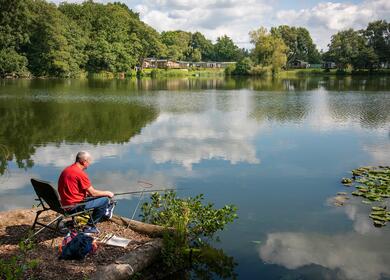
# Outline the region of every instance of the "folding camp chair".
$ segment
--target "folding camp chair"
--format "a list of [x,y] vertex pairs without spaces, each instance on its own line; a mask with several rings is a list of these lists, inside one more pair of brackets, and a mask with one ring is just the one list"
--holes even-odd
[[[38,206],[42,206],[42,209],[38,210],[33,224],[31,229],[34,230],[36,225],[43,226],[39,230],[34,233],[29,239],[35,236],[40,232],[46,228],[50,229],[58,233],[59,231],[59,226],[62,220],[66,218],[72,218],[72,221],[75,217],[84,215],[89,213],[93,211],[93,209],[83,210],[78,211],[74,213],[70,210],[75,208],[79,206],[83,206],[85,203],[76,204],[64,207],[61,204],[59,196],[57,190],[48,182],[36,179],[31,179],[31,182],[38,198],[36,200],[40,202]],[[42,213],[51,210],[59,214],[57,217],[46,224],[38,221],[39,217]],[[55,226],[53,227],[53,223]]]

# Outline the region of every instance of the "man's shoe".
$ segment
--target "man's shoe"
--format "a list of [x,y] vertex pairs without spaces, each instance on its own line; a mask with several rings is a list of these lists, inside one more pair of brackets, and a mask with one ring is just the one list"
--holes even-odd
[[108,208],[106,210],[105,216],[107,219],[111,219],[113,215],[115,206],[116,205],[116,201],[113,201],[113,202],[109,204]]
[[87,234],[97,234],[101,232],[94,226],[86,226],[85,228],[84,226],[83,232]]

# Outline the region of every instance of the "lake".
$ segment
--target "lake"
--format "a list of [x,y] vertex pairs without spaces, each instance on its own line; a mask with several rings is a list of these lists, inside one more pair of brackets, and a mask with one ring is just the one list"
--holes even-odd
[[[390,77],[318,77],[287,79],[262,79],[204,78],[121,80],[0,80],[0,211],[34,205],[34,193],[29,181],[32,176],[56,183],[62,169],[73,162],[76,152],[86,150],[92,154],[94,161],[87,171],[95,187],[116,192],[139,190],[138,179],[150,182],[157,188],[171,187],[179,188],[179,196],[205,194],[205,201],[213,202],[219,207],[228,204],[236,204],[239,218],[220,234],[221,242],[213,244],[238,264],[233,268],[239,279],[390,279],[390,232],[388,227],[375,228],[368,216],[371,205],[362,204],[360,198],[351,198],[344,207],[333,207],[328,200],[340,191],[352,191],[340,183],[341,178],[350,176],[350,170],[363,165],[390,165]],[[138,196],[118,197],[117,213],[131,218],[138,202]]]

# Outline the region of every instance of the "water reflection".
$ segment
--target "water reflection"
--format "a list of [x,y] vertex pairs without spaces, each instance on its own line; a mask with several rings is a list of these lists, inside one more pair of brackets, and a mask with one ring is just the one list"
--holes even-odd
[[284,266],[290,269],[298,269],[305,266],[312,265],[318,265],[336,271],[335,275],[333,279],[381,279],[384,275],[390,276],[390,253],[388,249],[390,246],[390,241],[386,234],[371,236],[373,235],[360,235],[353,232],[333,235],[327,235],[319,233],[289,232],[280,232],[268,234],[265,244],[260,247],[259,252],[260,256],[265,262]]
[[232,164],[243,162],[254,164],[260,163],[260,159],[256,156],[256,150],[253,144],[253,140],[260,130],[259,124],[252,120],[248,120],[245,112],[222,113],[214,110],[210,110],[200,115],[196,114],[172,115],[174,114],[163,113],[158,117],[156,121],[146,127],[141,135],[135,136],[130,142],[137,146],[137,150],[144,152],[149,152],[154,162],[158,164],[170,162],[182,165],[188,170],[192,170],[192,165],[200,162],[203,160],[220,159],[228,161]]
[[[47,148],[41,145],[52,143],[74,142],[78,143],[86,142],[91,144],[114,143],[121,143],[126,142],[133,136],[139,133],[144,126],[156,118],[157,113],[152,107],[136,104],[121,104],[106,102],[48,102],[32,101],[14,98],[10,98],[0,103],[0,143],[8,149],[8,162],[14,159],[20,168],[31,167],[34,162],[32,155],[39,153],[35,160],[47,161],[49,153],[59,154],[59,160],[63,157],[70,157],[64,150],[52,147]],[[7,163],[2,159],[0,171],[4,172]],[[42,148],[37,150],[37,146]]]

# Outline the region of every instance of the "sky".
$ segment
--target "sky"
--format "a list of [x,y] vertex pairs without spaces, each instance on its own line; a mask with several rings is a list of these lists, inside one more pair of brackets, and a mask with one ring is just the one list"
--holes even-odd
[[[248,35],[249,31],[257,29],[261,26],[268,28],[284,24],[304,27],[308,29],[319,49],[326,50],[332,34],[338,31],[350,28],[359,29],[365,28],[369,22],[379,19],[390,21],[390,0],[339,0],[334,2],[318,0],[275,0],[271,1],[267,0],[120,0],[130,8],[140,14],[140,18],[158,31],[175,30],[179,29],[192,32],[199,31],[214,42],[218,37],[227,34],[239,47],[251,48]],[[101,3],[114,2],[107,0],[94,0]],[[73,0],[65,2],[84,2],[81,0]],[[54,0],[56,4],[64,0]]]

